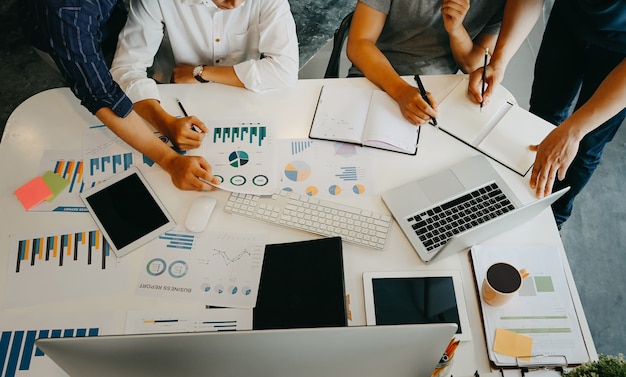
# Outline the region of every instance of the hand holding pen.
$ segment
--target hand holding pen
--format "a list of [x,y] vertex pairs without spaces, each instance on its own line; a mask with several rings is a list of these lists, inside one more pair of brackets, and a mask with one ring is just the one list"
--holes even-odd
[[[179,107],[183,113],[184,116],[187,117],[189,116],[181,101],[177,98],[176,99],[177,103]],[[197,132],[202,133],[202,130],[194,124],[193,126],[192,124],[192,129]]]
[[[419,75],[415,74],[414,79],[416,82],[422,98],[428,105],[432,107],[432,104],[428,96],[421,79]],[[437,121],[435,117],[431,117],[431,124],[439,129]]]

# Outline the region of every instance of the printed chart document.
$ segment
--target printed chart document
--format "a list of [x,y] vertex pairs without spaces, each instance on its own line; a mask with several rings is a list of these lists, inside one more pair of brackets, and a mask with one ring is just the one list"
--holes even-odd
[[0,313],[0,377],[27,377],[31,376],[62,377],[69,376],[35,345],[36,338],[59,338],[110,335],[115,333],[116,313],[108,312],[89,312],[83,313],[61,312],[42,312],[38,313],[26,313],[12,314]]
[[211,309],[203,309],[192,311],[165,311],[161,310],[129,311],[126,318],[126,334],[166,333],[189,332],[252,330],[252,309],[213,308]]
[[268,195],[274,193],[277,189],[277,172],[275,164],[275,146],[272,135],[272,130],[266,122],[225,119],[212,120],[204,122],[210,130],[205,136],[199,149],[189,151],[190,154],[203,156],[212,165],[212,174],[220,179],[221,183],[217,187],[224,190],[233,192],[260,195]]
[[323,86],[320,95],[309,135],[310,138],[345,142],[414,155],[417,153],[420,127],[414,125],[405,120],[401,113],[397,103],[387,94],[381,90],[351,87],[333,86]]
[[258,233],[241,233],[219,232],[189,233],[180,227],[172,231],[165,233],[146,245],[144,266],[138,279],[136,291],[138,295],[174,299],[189,300],[212,306],[240,308],[253,308],[256,304],[265,247],[265,235]]
[[468,79],[463,79],[442,101],[438,107],[439,116],[438,121],[440,129],[523,176],[532,168],[536,153],[529,150],[528,146],[539,144],[550,131],[554,129],[554,125],[540,118],[509,101],[507,94],[501,87],[497,88],[489,103],[481,109],[479,105],[471,101],[467,95]]
[[10,240],[9,258],[5,299],[3,304],[4,308],[36,305],[53,302],[95,297],[124,291],[128,284],[129,262],[116,258],[100,230],[88,227],[83,229],[69,229],[55,234],[35,232],[11,235]]
[[[502,306],[494,307],[480,301],[481,306],[489,357],[496,366],[515,366],[522,363],[529,365],[552,362],[554,364],[578,364],[588,361],[589,357],[585,344],[560,255],[555,246],[516,246],[478,245],[471,248],[471,256],[480,297],[481,286],[489,266],[494,263],[503,261],[511,264],[519,269],[524,268],[530,272],[530,276],[524,279],[522,288],[512,300]],[[506,330],[532,338],[531,355],[516,355],[521,360],[493,351],[497,330]]]
[[377,194],[375,177],[371,169],[372,165],[369,150],[357,146],[353,144],[323,140],[301,139],[280,139],[279,144],[279,167],[282,172],[280,180],[280,189],[320,198],[340,198],[373,195]]

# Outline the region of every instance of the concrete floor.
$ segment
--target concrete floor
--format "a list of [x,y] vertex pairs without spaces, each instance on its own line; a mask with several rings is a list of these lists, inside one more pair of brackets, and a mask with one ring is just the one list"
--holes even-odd
[[[623,126],[613,141],[606,148],[603,159],[592,180],[577,200],[573,215],[563,228],[561,234],[577,286],[598,352],[608,354],[626,353],[626,325],[623,321],[626,308],[626,206],[624,183],[626,182],[626,131]],[[0,136],[11,112],[25,99],[45,89],[62,86],[62,82],[56,77],[53,70],[43,63],[35,53],[24,43],[18,31],[20,24],[13,8],[14,0],[0,4],[0,32],[3,37],[0,41]],[[542,25],[538,24],[509,67],[504,85],[515,95],[522,106],[527,107],[532,75],[532,69],[541,38]],[[329,53],[327,44],[302,67],[300,78],[322,78]],[[328,35],[316,39],[316,43],[329,39]],[[341,15],[334,15],[338,20],[347,12],[341,11]]]

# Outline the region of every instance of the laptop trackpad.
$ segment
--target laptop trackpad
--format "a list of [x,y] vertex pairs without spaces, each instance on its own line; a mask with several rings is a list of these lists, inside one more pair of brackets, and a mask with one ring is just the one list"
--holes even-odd
[[446,170],[432,176],[419,181],[419,185],[425,194],[434,204],[450,198],[455,195],[465,190],[463,185],[455,175],[452,170]]

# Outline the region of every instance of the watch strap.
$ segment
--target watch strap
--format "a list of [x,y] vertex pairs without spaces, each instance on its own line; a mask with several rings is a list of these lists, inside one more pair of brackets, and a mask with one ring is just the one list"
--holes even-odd
[[194,71],[194,78],[198,81],[202,83],[208,83],[209,81],[204,79],[202,76],[203,70],[205,66],[206,65],[198,65]]

